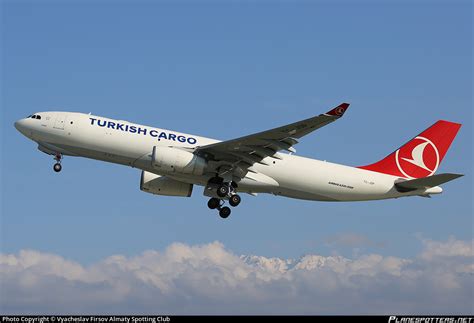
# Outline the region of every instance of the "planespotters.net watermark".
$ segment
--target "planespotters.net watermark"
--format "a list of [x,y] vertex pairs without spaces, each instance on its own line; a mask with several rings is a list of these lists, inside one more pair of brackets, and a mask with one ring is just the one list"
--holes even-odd
[[390,316],[388,322],[389,323],[474,323],[474,319],[471,317],[414,317],[394,316]]

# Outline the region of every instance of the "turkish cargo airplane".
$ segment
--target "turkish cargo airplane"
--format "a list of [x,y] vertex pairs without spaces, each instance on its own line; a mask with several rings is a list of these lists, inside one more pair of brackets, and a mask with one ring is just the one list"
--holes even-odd
[[15,122],[15,127],[25,136],[38,143],[38,150],[55,157],[54,171],[58,172],[62,170],[61,161],[64,156],[78,156],[120,164],[141,169],[140,190],[157,195],[191,197],[193,185],[204,186],[204,196],[210,197],[208,208],[218,210],[221,218],[227,218],[232,210],[225,205],[226,200],[233,208],[241,202],[238,192],[251,194],[266,193],[300,199],[323,201],[358,201],[377,200],[413,196],[429,197],[442,192],[440,185],[463,175],[457,174],[435,174],[461,124],[440,120],[404,145],[380,161],[366,166],[352,167],[296,156],[293,146],[304,136],[343,117],[350,104],[343,103],[328,112],[308,119],[254,134],[226,141],[220,141],[88,114],[69,112],[40,112]]

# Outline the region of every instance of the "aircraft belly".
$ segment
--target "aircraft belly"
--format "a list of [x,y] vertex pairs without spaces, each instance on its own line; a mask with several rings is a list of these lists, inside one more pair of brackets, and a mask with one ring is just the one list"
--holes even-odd
[[97,150],[86,148],[82,148],[80,147],[61,144],[54,144],[58,147],[71,152],[78,156],[98,160],[121,164],[125,165],[132,166],[133,162],[136,159],[133,157],[128,157],[124,156]]
[[295,198],[324,201],[358,201],[398,197],[401,195],[394,189],[394,177],[383,175],[346,166],[300,157],[286,155],[284,160],[274,165],[258,167],[260,171],[273,178],[278,182],[280,187],[272,192],[275,194]]

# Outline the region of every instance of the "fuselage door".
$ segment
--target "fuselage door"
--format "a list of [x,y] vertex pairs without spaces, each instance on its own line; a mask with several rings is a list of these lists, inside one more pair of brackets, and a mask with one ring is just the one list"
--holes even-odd
[[62,113],[57,115],[54,123],[54,127],[55,129],[64,130],[65,125],[66,121],[66,114],[65,114]]

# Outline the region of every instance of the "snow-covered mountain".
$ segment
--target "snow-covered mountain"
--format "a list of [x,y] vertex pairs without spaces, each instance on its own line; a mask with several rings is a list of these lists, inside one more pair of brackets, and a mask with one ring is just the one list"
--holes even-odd
[[305,255],[298,259],[293,259],[269,258],[262,256],[243,256],[240,257],[247,265],[273,273],[284,273],[296,270],[312,270],[326,266],[330,266],[333,267],[338,264],[347,264],[351,260],[340,256],[330,256],[328,257],[316,255]]

